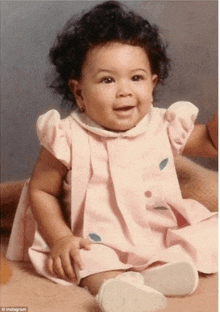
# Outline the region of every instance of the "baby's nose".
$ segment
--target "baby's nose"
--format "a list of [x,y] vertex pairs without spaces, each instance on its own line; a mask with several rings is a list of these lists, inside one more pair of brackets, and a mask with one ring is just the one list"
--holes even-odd
[[119,97],[123,97],[132,95],[132,91],[131,86],[128,82],[122,81],[124,82],[120,82],[119,86],[118,84],[117,95]]

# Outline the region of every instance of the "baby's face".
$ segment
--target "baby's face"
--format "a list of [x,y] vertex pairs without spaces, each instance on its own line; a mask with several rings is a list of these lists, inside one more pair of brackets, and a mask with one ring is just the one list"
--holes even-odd
[[81,81],[69,81],[79,106],[85,108],[85,113],[95,122],[106,129],[114,131],[125,131],[132,128],[150,111],[152,103],[152,93],[157,79],[157,75],[152,75],[148,58],[145,52],[141,47],[118,43],[112,43],[109,45],[96,47],[88,52],[83,67]]

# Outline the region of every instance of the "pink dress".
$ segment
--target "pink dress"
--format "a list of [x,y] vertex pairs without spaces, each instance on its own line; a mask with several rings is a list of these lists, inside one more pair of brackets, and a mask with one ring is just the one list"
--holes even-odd
[[[61,120],[59,113],[54,109],[39,117],[37,127],[40,143],[69,169],[64,184],[63,208],[69,225],[75,235],[81,235],[91,241],[91,251],[80,249],[81,256],[85,269],[79,271],[76,267],[78,282],[83,278],[92,274],[112,270],[127,270],[142,271],[156,261],[171,262],[185,260],[193,262],[196,266],[198,271],[205,273],[212,273],[217,272],[217,240],[218,236],[217,227],[217,213],[212,213],[201,204],[194,200],[182,198],[174,165],[174,156],[182,151],[194,125],[198,110],[194,105],[188,102],[176,102],[167,109],[152,108],[150,113],[143,118],[135,127],[125,132],[115,133],[104,129],[94,123],[84,114],[74,112],[66,118]],[[48,256],[49,248],[38,231],[29,206],[26,186],[23,191],[17,211],[6,257],[12,260],[31,260],[34,266],[39,273],[58,283],[65,285],[71,285],[71,283],[52,277],[46,272],[45,265]]]

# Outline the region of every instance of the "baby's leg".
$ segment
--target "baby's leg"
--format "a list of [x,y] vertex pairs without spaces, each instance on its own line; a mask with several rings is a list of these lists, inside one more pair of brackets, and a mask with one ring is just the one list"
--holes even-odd
[[166,306],[166,299],[161,293],[154,289],[148,286],[144,285],[144,278],[140,273],[134,272],[112,271],[96,274],[92,275],[83,279],[82,280],[80,285],[87,288],[93,295],[95,295],[98,302],[103,311],[108,312],[145,312],[157,310]]
[[111,271],[103,272],[96,274],[94,274],[82,279],[80,285],[81,286],[88,289],[91,294],[95,296],[96,295],[97,295],[100,288],[104,281],[110,279],[110,278],[114,278],[123,273],[124,271],[117,270],[115,271]]

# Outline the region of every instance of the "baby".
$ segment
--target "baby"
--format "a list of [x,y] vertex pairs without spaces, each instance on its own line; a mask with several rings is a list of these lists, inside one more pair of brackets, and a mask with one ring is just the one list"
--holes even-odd
[[[25,211],[25,227],[28,231],[29,242],[33,238],[33,243],[28,251],[30,259],[39,273],[58,283],[65,285],[76,284],[87,288],[97,299],[101,308],[107,312],[145,312],[163,308],[166,304],[166,296],[181,296],[194,293],[198,283],[198,271],[205,273],[217,273],[217,216],[195,200],[182,198],[174,164],[174,157],[180,154],[217,156],[217,150],[210,139],[205,125],[193,125],[199,110],[189,102],[176,102],[167,109],[158,109],[153,105],[156,86],[168,77],[169,63],[165,47],[159,35],[157,27],[153,26],[145,19],[128,10],[120,2],[108,1],[96,6],[77,20],[71,19],[58,37],[56,44],[50,51],[50,57],[57,70],[57,76],[52,86],[58,93],[63,94],[64,103],[71,103],[71,113],[63,120],[55,109],[39,117],[37,124],[38,135],[42,147],[30,180],[22,195],[18,210]],[[22,214],[17,214],[14,227],[19,224]],[[12,234],[8,254],[15,245]]]

